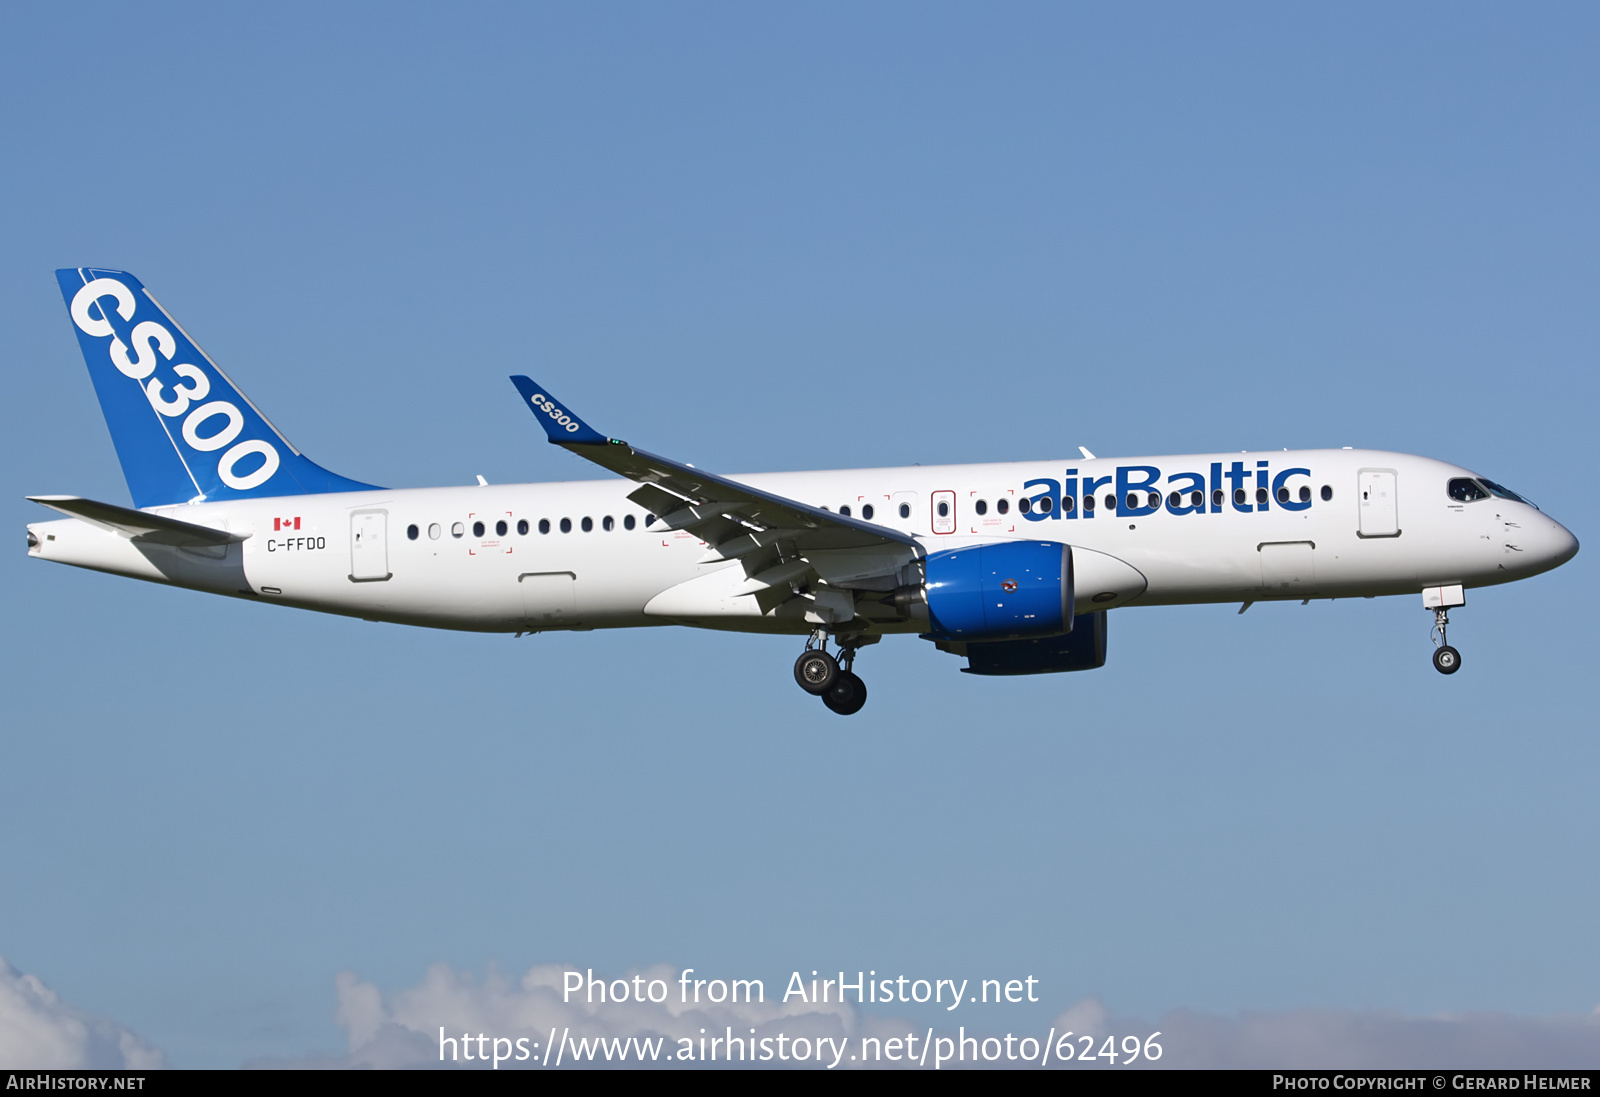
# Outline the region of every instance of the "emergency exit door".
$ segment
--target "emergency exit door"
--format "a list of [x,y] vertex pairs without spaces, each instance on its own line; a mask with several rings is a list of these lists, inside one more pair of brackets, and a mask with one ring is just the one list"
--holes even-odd
[[1401,532],[1398,521],[1397,498],[1397,472],[1389,469],[1361,469],[1358,479],[1359,537],[1397,537]]

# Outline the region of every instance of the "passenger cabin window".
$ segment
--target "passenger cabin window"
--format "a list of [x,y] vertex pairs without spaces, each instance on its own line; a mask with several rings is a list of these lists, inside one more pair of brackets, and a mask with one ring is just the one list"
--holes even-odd
[[442,527],[437,523],[429,524],[428,531],[429,538],[435,540],[439,539],[442,533]]
[[1096,507],[1096,498],[1091,495],[1083,497],[1083,509],[1086,514],[1092,514]]
[[636,525],[636,518],[631,514],[624,516],[623,522],[625,530],[633,530]]
[[564,534],[570,533],[572,529],[572,524],[571,519],[567,517],[564,517],[560,520],[559,525],[560,531]]
[[485,527],[483,522],[479,521],[474,523],[472,528],[474,537],[477,538],[482,538],[485,534]]
[[585,516],[581,522],[581,527],[583,532],[591,532],[594,527],[594,523],[591,517]]
[[550,532],[551,526],[549,519],[541,519],[538,524],[538,529],[540,534],[547,534]]
[[604,531],[609,532],[613,531],[615,527],[615,521],[613,517],[608,515],[603,518],[602,527]]
[[903,519],[908,519],[911,514],[911,508],[909,504],[903,503],[899,507],[899,516]]
[[997,512],[1002,515],[1008,514],[1009,508],[1009,500],[1002,498],[997,501],[996,506]]
[[1191,506],[1198,508],[1202,506],[1204,501],[1204,497],[1203,492],[1199,490],[1194,490],[1191,495]]
[[1072,496],[1068,495],[1063,497],[1061,506],[1064,513],[1071,513],[1075,507],[1075,501]]
[[519,535],[524,535],[528,534],[530,528],[529,523],[526,519],[520,519],[517,524],[517,531]]
[[1299,489],[1298,495],[1300,503],[1308,503],[1311,501],[1311,490],[1308,486],[1302,485]]
[[975,502],[974,507],[975,513],[980,516],[986,515],[989,506],[985,500],[980,499]]
[[500,519],[496,524],[495,528],[497,536],[503,537],[507,535],[509,527],[506,521]]
[[418,540],[420,533],[419,528],[416,524],[412,524],[407,527],[407,536],[409,540]]
[[1025,514],[1029,513],[1031,509],[1031,500],[1027,497],[1022,497],[1017,502],[1017,507],[1020,513]]
[[1116,506],[1116,497],[1113,495],[1106,495],[1103,500],[1105,508],[1109,510],[1115,510]]
[[454,538],[460,538],[464,536],[465,529],[463,523],[457,522],[451,526],[451,533]]
[[1262,506],[1268,502],[1268,492],[1266,488],[1256,488],[1256,503]]
[[870,520],[874,517],[875,509],[872,504],[865,504],[862,509],[862,517],[867,520]]
[[1321,489],[1321,498],[1324,502],[1329,501],[1333,498],[1333,489],[1329,485],[1324,485]]
[[839,514],[848,517],[852,516],[852,508],[848,505],[841,505],[839,508]]
[[[940,501],[937,505],[937,512],[939,517],[943,518],[949,516],[950,507],[947,501]],[[843,508],[842,513],[848,514],[848,508]]]
[[1212,494],[1212,505],[1218,507],[1222,506],[1225,497],[1224,492],[1220,489],[1215,489]]
[[1465,503],[1490,498],[1489,492],[1475,481],[1471,479],[1458,478],[1449,480],[1447,487],[1447,494],[1454,501]]

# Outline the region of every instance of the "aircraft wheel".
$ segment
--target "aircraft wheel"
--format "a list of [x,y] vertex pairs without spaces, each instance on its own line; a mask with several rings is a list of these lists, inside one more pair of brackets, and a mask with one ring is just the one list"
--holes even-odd
[[852,672],[842,671],[831,688],[821,695],[824,703],[830,710],[841,715],[852,715],[859,711],[865,704],[867,697],[867,690],[863,681]]
[[811,649],[802,653],[795,663],[794,671],[795,679],[802,689],[813,695],[823,695],[835,684],[840,672],[836,660],[826,652],[820,649]]
[[1432,657],[1435,668],[1441,673],[1446,675],[1455,673],[1461,667],[1461,657],[1459,652],[1453,647],[1445,645],[1436,649]]

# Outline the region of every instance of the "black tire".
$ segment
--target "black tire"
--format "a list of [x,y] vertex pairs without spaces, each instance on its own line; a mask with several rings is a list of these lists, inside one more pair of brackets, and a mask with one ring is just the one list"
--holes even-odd
[[1461,665],[1461,657],[1459,652],[1451,646],[1445,645],[1436,649],[1432,658],[1435,668],[1442,674],[1452,674],[1459,670]]
[[839,668],[835,658],[820,649],[812,649],[802,653],[795,663],[794,670],[795,679],[802,689],[813,695],[822,695],[833,686],[839,675]]
[[842,671],[833,686],[821,695],[824,703],[830,710],[841,715],[853,715],[863,707],[867,698],[867,689],[862,679],[852,673]]

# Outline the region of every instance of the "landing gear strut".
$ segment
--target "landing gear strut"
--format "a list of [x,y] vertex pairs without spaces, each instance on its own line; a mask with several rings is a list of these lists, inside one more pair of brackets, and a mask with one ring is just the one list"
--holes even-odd
[[794,671],[797,683],[807,692],[820,697],[827,708],[841,715],[851,715],[859,711],[866,702],[867,690],[863,680],[853,673],[853,663],[861,643],[840,642],[837,659],[826,651],[827,634],[819,629],[808,641],[806,649],[796,661]]
[[1433,664],[1439,672],[1446,675],[1455,673],[1461,667],[1461,657],[1459,651],[1448,644],[1446,632],[1449,621],[1447,608],[1436,608],[1433,636],[1436,647],[1432,657]]

